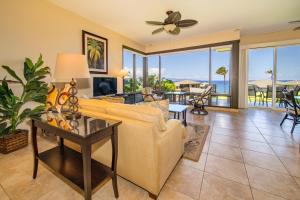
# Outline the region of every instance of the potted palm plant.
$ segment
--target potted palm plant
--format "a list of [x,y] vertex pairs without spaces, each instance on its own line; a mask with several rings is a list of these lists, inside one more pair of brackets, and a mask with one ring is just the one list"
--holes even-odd
[[[22,80],[15,72],[11,67],[3,65],[2,67],[14,80],[14,82],[20,84],[23,90],[20,96],[16,96],[12,90],[9,86],[9,82],[5,78],[1,81],[0,88],[0,153],[8,153],[21,148],[28,145],[28,130],[23,130],[18,128],[21,123],[30,118],[38,118],[45,109],[45,105],[47,96],[47,84],[44,80],[50,73],[49,67],[42,66],[44,64],[41,54],[35,64],[28,58],[25,59],[23,72],[25,80]],[[36,102],[40,104],[32,108],[30,108],[24,104],[30,103],[28,102]]]

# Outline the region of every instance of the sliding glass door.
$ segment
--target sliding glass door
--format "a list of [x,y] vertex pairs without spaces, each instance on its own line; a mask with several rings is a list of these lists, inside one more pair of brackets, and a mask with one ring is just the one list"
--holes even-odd
[[[285,88],[288,90],[293,90],[297,87],[295,86],[300,86],[300,45],[297,45],[293,46],[277,47],[277,55],[276,76],[276,107],[282,108],[284,106],[282,100],[282,96],[283,98],[281,91]],[[295,91],[297,95],[299,91]]]
[[274,48],[259,48],[255,49],[250,49],[248,52],[248,106],[251,107],[259,107],[257,106],[263,107],[272,106],[273,77],[274,55]]
[[211,49],[211,83],[213,86],[213,93],[211,101],[212,106],[219,106],[228,107],[230,106],[231,94],[230,87],[231,55],[231,49],[232,49],[231,45],[229,45],[225,46],[215,47]]
[[283,97],[282,90],[285,89],[290,90],[294,90],[297,85],[300,85],[300,45],[295,45],[291,46],[271,47],[262,48],[250,49],[248,51],[248,107],[270,107],[283,108],[283,103],[282,99]]

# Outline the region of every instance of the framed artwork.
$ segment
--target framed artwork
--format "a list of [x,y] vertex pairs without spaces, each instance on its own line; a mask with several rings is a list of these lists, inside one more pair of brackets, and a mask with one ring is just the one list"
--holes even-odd
[[108,56],[108,41],[107,39],[83,30],[82,33],[82,50],[84,55],[86,55],[90,73],[99,74],[107,74],[108,72],[108,62],[107,64]]

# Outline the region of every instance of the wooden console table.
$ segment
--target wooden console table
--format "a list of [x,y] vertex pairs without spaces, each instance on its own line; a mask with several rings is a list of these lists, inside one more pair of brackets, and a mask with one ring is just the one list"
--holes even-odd
[[[91,200],[93,190],[101,183],[108,178],[112,178],[112,183],[115,197],[118,198],[117,177],[116,169],[117,171],[118,142],[118,127],[121,123],[121,121],[117,121],[105,119],[96,119],[85,116],[81,116],[78,120],[74,118],[68,121],[63,115],[59,114],[48,113],[41,116],[41,119],[32,119],[32,140],[34,159],[33,179],[37,178],[38,162],[40,161],[47,165],[53,173],[65,179],[70,183],[84,195],[85,200]],[[106,138],[110,138],[112,143],[112,160],[111,167],[108,167],[91,158],[91,145]],[[37,128],[41,128],[49,135],[59,136],[60,140],[60,145],[40,153],[38,152],[37,139]],[[64,145],[64,139],[66,139],[77,144],[81,147],[81,153],[70,148]]]

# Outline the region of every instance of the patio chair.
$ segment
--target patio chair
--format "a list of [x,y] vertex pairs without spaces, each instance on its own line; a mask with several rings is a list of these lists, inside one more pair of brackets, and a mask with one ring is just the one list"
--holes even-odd
[[294,94],[295,96],[299,96],[300,89],[300,85],[297,85],[294,89]]
[[205,107],[207,104],[209,98],[210,98],[213,87],[210,84],[203,92],[202,94],[196,95],[195,95],[193,99],[190,100],[190,104],[194,105],[193,106],[191,113],[196,114],[198,113],[200,115],[207,115],[208,113],[205,108]]
[[248,85],[248,98],[250,103],[252,103],[250,96],[254,96],[254,105],[256,105],[256,101],[258,97],[259,102],[260,104],[263,98],[263,95],[261,91],[260,91],[258,86],[254,85]]
[[276,103],[279,103],[279,107],[282,107],[283,103],[283,97],[284,99],[283,91],[287,88],[284,86],[276,86]]
[[291,128],[291,133],[293,133],[296,125],[299,124],[300,124],[300,115],[299,110],[300,112],[300,107],[296,102],[294,96],[294,91],[290,91],[290,92],[285,89],[282,92],[284,97],[283,98],[284,106],[285,104],[286,113],[283,119],[280,124],[281,127],[282,125],[286,119],[294,121],[293,122],[292,129]]

